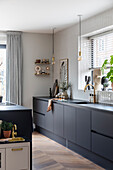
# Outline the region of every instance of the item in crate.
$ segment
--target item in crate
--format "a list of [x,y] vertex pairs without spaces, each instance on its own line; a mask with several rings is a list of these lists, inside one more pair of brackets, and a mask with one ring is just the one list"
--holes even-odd
[[41,67],[40,66],[36,66],[35,69],[36,73],[39,74],[40,74],[41,70]]

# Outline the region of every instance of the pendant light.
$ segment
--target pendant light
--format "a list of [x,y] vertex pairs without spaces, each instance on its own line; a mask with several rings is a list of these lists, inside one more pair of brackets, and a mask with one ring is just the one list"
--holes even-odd
[[53,28],[52,43],[52,50],[53,48],[52,55],[52,65],[56,64],[55,63],[54,50],[54,34],[55,28]]
[[81,51],[81,16],[83,15],[78,15],[79,19],[79,55],[78,53],[79,57],[78,55],[78,61],[81,61],[82,60]]

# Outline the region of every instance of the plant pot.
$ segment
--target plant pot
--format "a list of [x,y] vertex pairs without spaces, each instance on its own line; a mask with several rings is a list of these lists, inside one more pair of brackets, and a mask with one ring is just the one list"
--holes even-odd
[[5,138],[9,138],[11,134],[11,130],[7,131],[3,131],[3,134]]
[[111,84],[112,90],[113,92],[113,81]]
[[67,91],[63,91],[62,94],[62,98],[67,99],[68,99],[68,96]]
[[3,96],[0,96],[0,102],[2,102],[2,100]]

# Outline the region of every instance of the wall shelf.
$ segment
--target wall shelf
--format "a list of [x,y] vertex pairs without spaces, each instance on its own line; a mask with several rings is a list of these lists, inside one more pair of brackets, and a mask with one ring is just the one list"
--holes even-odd
[[50,75],[50,73],[41,73],[39,74],[35,73],[36,76],[45,75]]
[[36,65],[50,65],[52,63],[41,63],[35,62]]
[[35,72],[36,70],[35,75],[38,76],[44,75],[42,76],[46,75],[50,75],[50,66],[48,66],[52,63],[49,62],[49,59],[41,59],[43,60],[37,59],[35,62]]

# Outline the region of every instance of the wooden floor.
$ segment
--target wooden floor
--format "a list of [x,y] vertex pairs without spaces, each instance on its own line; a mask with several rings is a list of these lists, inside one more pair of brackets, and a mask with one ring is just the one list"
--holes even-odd
[[75,169],[78,170],[85,169],[83,170],[95,169],[99,170],[104,168],[102,168],[87,159],[76,153],[59,144],[52,140],[36,132],[34,132],[33,135],[33,170],[71,170]]

